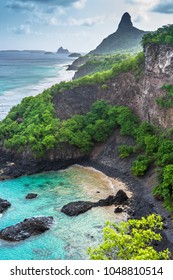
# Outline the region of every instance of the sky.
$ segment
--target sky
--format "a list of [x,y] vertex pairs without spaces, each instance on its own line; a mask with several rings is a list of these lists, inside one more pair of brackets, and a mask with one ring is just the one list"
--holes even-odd
[[140,29],[148,31],[155,30],[160,27],[167,24],[173,24],[173,0],[97,0],[0,0],[0,50],[9,50],[13,49],[22,50],[36,50],[55,51],[60,47],[66,48],[72,52],[88,52],[96,48],[105,37],[116,31],[122,15],[126,12],[130,14],[134,26]]

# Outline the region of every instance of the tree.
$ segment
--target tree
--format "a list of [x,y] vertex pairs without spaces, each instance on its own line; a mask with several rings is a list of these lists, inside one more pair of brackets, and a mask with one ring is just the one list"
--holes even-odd
[[162,230],[163,224],[161,216],[152,214],[147,217],[142,217],[140,220],[130,219],[126,222],[121,222],[118,224],[107,222],[106,226],[104,229],[104,238],[103,243],[93,249],[89,247],[88,252],[90,259],[95,260],[154,260],[169,259],[169,250],[167,249],[158,253],[152,246],[151,243],[153,241],[161,241],[161,235],[154,231]]
[[170,211],[172,211],[173,209],[173,174],[173,164],[169,164],[171,165],[166,165],[163,170],[162,180],[161,184],[156,187],[153,192],[156,196],[157,195],[161,196],[164,200],[164,206]]

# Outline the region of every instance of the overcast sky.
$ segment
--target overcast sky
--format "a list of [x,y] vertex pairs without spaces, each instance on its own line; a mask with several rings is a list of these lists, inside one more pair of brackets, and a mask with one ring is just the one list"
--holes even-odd
[[67,48],[71,51],[82,51],[87,52],[93,49],[106,37],[110,34],[116,31],[119,22],[123,13],[128,12],[130,13],[134,26],[143,30],[155,30],[163,25],[173,23],[173,0],[85,0],[0,0],[0,50],[11,49],[38,49],[50,51],[55,51],[61,46]]

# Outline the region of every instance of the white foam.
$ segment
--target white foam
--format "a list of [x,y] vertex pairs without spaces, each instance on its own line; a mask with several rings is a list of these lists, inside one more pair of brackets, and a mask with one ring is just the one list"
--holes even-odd
[[37,83],[7,91],[2,95],[0,97],[0,120],[2,120],[5,118],[12,107],[15,106],[20,103],[23,98],[30,96],[35,96],[42,92],[53,85],[61,82],[62,81],[70,81],[74,75],[74,71],[66,71],[67,67],[66,67],[62,64],[63,65],[58,64],[57,66],[62,68],[62,70],[58,71],[57,69],[57,77],[53,77],[45,78],[39,82]]

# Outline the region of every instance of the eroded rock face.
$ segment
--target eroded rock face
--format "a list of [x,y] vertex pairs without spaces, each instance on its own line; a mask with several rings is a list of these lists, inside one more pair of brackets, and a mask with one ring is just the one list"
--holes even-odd
[[6,200],[0,198],[0,213],[2,213],[6,210],[11,206],[11,203]]
[[32,217],[34,218],[25,219],[24,221],[12,226],[10,226],[0,231],[0,239],[2,239],[8,241],[14,241],[12,242],[24,240],[32,236],[38,235],[50,229],[51,224],[52,226],[53,221],[53,217]]
[[146,74],[161,76],[162,75],[168,75],[168,77],[173,78],[173,46],[171,45],[152,44],[145,46],[145,68]]

